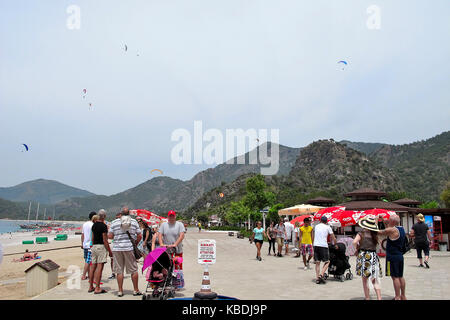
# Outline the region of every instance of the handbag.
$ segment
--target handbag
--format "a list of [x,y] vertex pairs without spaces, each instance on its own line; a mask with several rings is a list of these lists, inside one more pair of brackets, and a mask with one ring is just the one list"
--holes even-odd
[[126,231],[127,234],[133,246],[133,250],[136,260],[140,259],[143,255],[143,254],[138,248],[135,242],[132,238],[129,232],[130,231]]

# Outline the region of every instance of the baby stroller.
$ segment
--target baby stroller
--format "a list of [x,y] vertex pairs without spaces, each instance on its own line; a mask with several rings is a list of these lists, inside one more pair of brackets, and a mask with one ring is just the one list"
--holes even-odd
[[[337,243],[338,249],[336,249],[334,245],[329,245],[330,262],[328,270],[328,273],[334,276],[334,278],[340,280],[342,283],[344,280],[344,272],[348,271],[345,275],[345,280],[349,280],[353,279],[353,275],[351,271],[351,266],[349,263],[349,258],[346,254],[346,247],[344,243]],[[327,279],[329,275],[325,273],[323,278]]]
[[166,300],[175,296],[175,287],[173,283],[174,278],[173,268],[174,270],[174,263],[171,256],[166,247],[159,247],[148,254],[143,264],[142,273],[147,269],[146,275],[147,285],[146,289],[142,297],[143,300],[150,300],[155,299]]

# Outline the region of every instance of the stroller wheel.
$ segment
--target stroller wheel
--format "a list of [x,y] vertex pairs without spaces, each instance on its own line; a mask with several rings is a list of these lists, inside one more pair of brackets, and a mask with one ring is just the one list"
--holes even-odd
[[353,279],[353,275],[354,274],[350,273],[349,278],[349,280],[352,280]]
[[339,277],[340,281],[343,282],[344,282],[344,276],[343,275]]
[[350,280],[350,275],[348,272],[345,276],[346,281],[347,280]]
[[159,298],[159,300],[165,300],[165,295],[162,293]]
[[326,281],[328,279],[328,275],[326,272],[323,277]]

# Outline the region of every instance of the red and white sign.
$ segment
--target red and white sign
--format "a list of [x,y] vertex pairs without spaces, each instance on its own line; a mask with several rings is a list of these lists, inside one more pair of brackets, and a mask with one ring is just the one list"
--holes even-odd
[[198,241],[198,263],[201,264],[214,264],[216,260],[216,242],[215,240],[205,239],[201,239],[199,240]]

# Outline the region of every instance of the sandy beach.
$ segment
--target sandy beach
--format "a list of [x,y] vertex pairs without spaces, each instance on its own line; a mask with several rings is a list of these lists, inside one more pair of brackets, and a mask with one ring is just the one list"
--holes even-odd
[[[41,244],[23,245],[22,240],[33,240],[39,235],[35,235],[31,232],[17,232],[10,235],[4,234],[0,235],[0,242],[3,247],[4,255],[3,260],[0,266],[0,299],[29,299],[25,295],[25,270],[36,262],[41,260],[50,259],[56,262],[60,267],[60,273],[61,281],[64,281],[64,275],[66,270],[69,265],[78,265],[82,266],[82,252],[81,247],[68,249],[63,249],[51,251],[42,251],[42,250],[62,248],[80,245],[81,239],[80,235],[69,234],[67,241],[54,241],[55,234],[43,235],[48,237],[49,241],[47,244]],[[40,260],[17,262],[13,261],[22,257],[27,248],[31,252],[37,251],[42,258]]]

